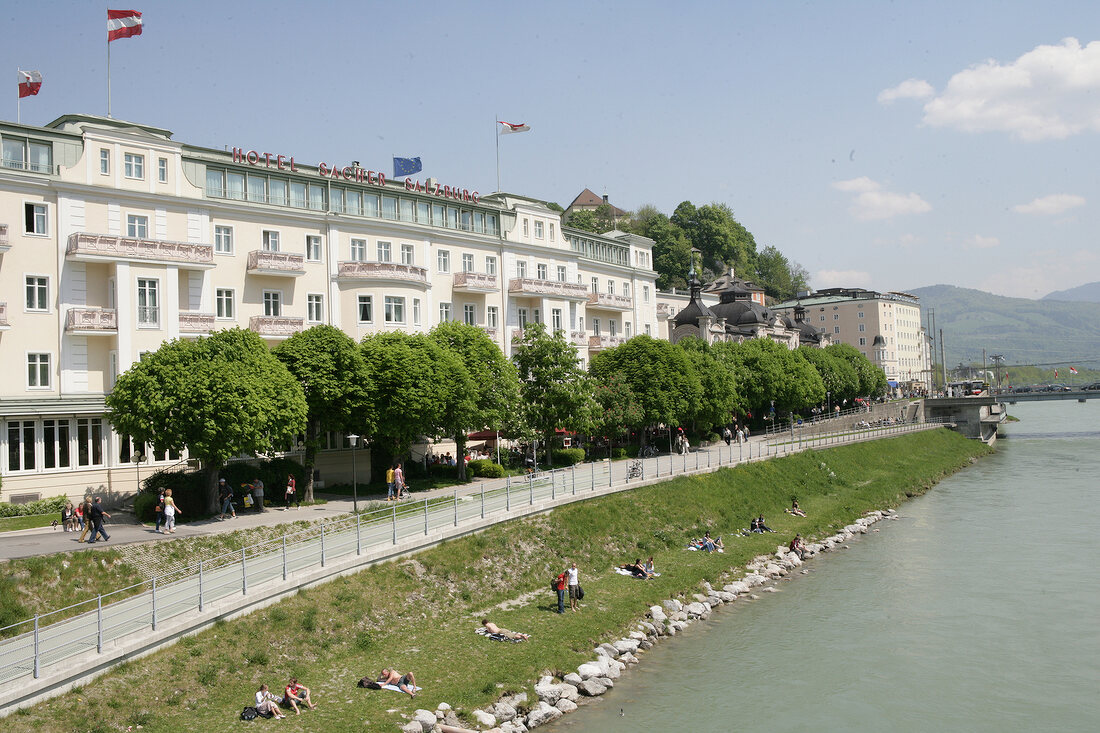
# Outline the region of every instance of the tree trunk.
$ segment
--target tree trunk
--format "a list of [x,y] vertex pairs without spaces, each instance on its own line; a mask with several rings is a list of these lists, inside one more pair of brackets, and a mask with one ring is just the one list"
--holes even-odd
[[219,500],[218,479],[218,475],[222,466],[210,464],[204,461],[206,477],[207,493],[207,501],[206,512],[209,514],[217,513],[221,508]]
[[463,482],[466,480],[466,465],[465,456],[466,452],[467,436],[464,431],[461,431],[454,436],[454,440],[456,444],[456,455],[457,477],[458,481]]
[[307,425],[305,440],[305,450],[303,458],[303,467],[305,472],[304,481],[304,488],[300,499],[308,503],[314,501],[314,469],[318,447],[318,426],[316,421],[309,421]]
[[546,456],[546,464],[549,468],[553,466],[552,448],[554,436],[556,435],[556,430],[551,430],[544,439],[544,443]]

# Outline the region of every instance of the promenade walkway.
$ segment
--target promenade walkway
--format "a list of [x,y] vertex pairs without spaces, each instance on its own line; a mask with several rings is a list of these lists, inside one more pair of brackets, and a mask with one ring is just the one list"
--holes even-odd
[[[314,528],[226,554],[145,582],[139,593],[118,601],[107,594],[78,605],[80,614],[53,623],[48,613],[16,626],[19,633],[0,642],[0,683],[9,693],[0,698],[0,716],[85,682],[123,661],[141,656],[222,620],[246,614],[309,586],[509,520],[549,510],[565,504],[665,480],[820,447],[857,442],[941,427],[927,422],[815,436],[814,441],[778,443],[757,438],[746,444],[719,444],[684,455],[660,456],[639,461],[597,462],[525,477],[495,480],[421,493],[400,503],[349,515],[351,500],[340,500],[298,511],[259,513],[224,522],[199,522],[177,530],[175,537],[227,531],[245,526],[295,520],[311,516],[326,519]],[[39,541],[46,547],[80,548],[68,534],[36,531],[17,538],[0,538],[0,552],[13,553],[4,546]],[[139,540],[164,538],[139,525],[113,528],[111,546],[132,537]]]

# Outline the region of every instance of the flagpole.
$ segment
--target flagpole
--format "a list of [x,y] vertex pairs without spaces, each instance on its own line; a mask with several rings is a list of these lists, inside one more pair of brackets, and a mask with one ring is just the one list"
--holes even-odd
[[499,153],[499,115],[495,115],[494,133],[496,140],[496,161],[497,183],[497,193],[501,192],[500,156]]
[[108,104],[107,117],[112,118],[111,109],[111,84],[110,61],[110,38],[108,33],[107,48],[107,88]]
[[[17,83],[17,124],[21,124],[21,95],[19,90],[19,86]],[[19,78],[19,74],[20,70],[17,68],[17,78]]]

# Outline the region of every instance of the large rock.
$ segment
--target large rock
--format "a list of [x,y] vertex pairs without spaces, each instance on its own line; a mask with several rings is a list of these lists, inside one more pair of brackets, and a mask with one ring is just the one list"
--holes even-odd
[[506,722],[514,720],[518,714],[514,706],[502,701],[499,701],[489,708],[489,712],[497,718],[498,722]]
[[695,601],[700,602],[705,602],[707,599],[707,595],[697,593],[692,596]]
[[640,650],[650,650],[653,646],[653,642],[647,639],[648,640],[642,640],[639,644]]
[[576,701],[578,694],[576,686],[569,684],[562,683],[556,684],[552,683],[540,684],[535,685],[535,693],[540,699],[553,706],[559,699],[566,698]]
[[694,602],[687,605],[684,610],[690,616],[702,617],[709,611],[704,604],[699,602]]
[[[647,634],[640,631],[630,631],[629,638],[639,642],[647,638]],[[649,625],[651,630],[653,628]]]
[[591,697],[599,696],[605,693],[608,688],[602,684],[595,678],[584,679],[577,687],[580,694]]
[[622,661],[629,665],[632,664],[636,664],[640,661],[632,653],[626,652],[620,657],[620,661]]
[[413,722],[420,724],[423,733],[430,733],[435,726],[437,721],[436,715],[433,711],[422,709],[417,709],[413,715]]
[[575,673],[568,673],[563,679],[563,683],[572,685],[576,687],[583,681],[579,674]]
[[[610,665],[605,672],[600,678],[601,682],[605,679],[615,680],[619,678],[621,674],[621,668],[617,665]],[[622,668],[626,668],[624,664]]]
[[686,621],[689,617],[688,613],[683,610],[676,612],[672,614],[671,619],[674,623]]
[[577,669],[577,673],[582,680],[586,680],[603,675],[604,669],[602,666],[594,662],[590,662],[579,665]]
[[479,726],[486,728],[492,728],[496,726],[497,721],[494,715],[486,711],[478,709],[472,710],[472,716]]
[[715,595],[724,603],[729,603],[735,601],[736,597],[736,594],[728,591],[721,590],[719,591],[715,591]]
[[735,581],[723,587],[723,591],[733,594],[739,594],[746,593],[750,590],[750,586],[745,581]]
[[561,717],[563,713],[555,707],[541,700],[536,707],[527,715],[526,724],[529,729],[534,728],[557,719]]
[[622,650],[618,648],[617,644],[607,643],[606,642],[599,645],[598,649],[603,651],[610,657],[614,659],[618,657]]
[[667,620],[667,616],[663,607],[659,606],[652,606],[649,610],[650,617],[653,619],[654,624],[659,625],[663,624]]
[[614,688],[614,681],[609,678],[597,678],[597,681],[602,685],[609,689]]
[[613,642],[613,646],[619,654],[615,655],[616,659],[620,655],[626,653],[632,653],[637,651],[638,647],[638,640],[632,638],[630,639],[621,639]]
[[416,721],[411,721],[401,726],[401,731],[404,733],[424,733],[424,729],[420,723]]
[[662,606],[666,612],[676,612],[682,610],[682,603],[675,599],[669,599],[662,601]]
[[578,706],[574,701],[563,698],[556,703],[555,707],[563,713],[569,713],[575,711]]
[[525,733],[528,729],[524,723],[519,720],[513,720],[501,724],[500,729],[502,733]]

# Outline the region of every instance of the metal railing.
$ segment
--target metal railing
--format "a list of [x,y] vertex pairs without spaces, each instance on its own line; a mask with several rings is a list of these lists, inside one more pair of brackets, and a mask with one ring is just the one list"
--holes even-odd
[[144,581],[0,628],[0,684],[40,677],[43,669],[67,664],[72,669],[73,657],[146,636],[167,621],[186,615],[197,627],[212,605],[234,597],[286,591],[292,575],[306,570],[313,576],[327,565],[420,538],[429,543],[480,524],[490,515],[499,515],[501,521],[594,495],[624,490],[645,482],[793,453],[803,449],[852,442],[927,429],[933,422],[901,424],[833,434],[815,435],[805,441],[783,444],[765,441],[716,445],[682,454],[664,454],[638,461],[598,462],[530,474],[443,495],[422,499],[409,499],[378,509],[366,510],[161,573]]

